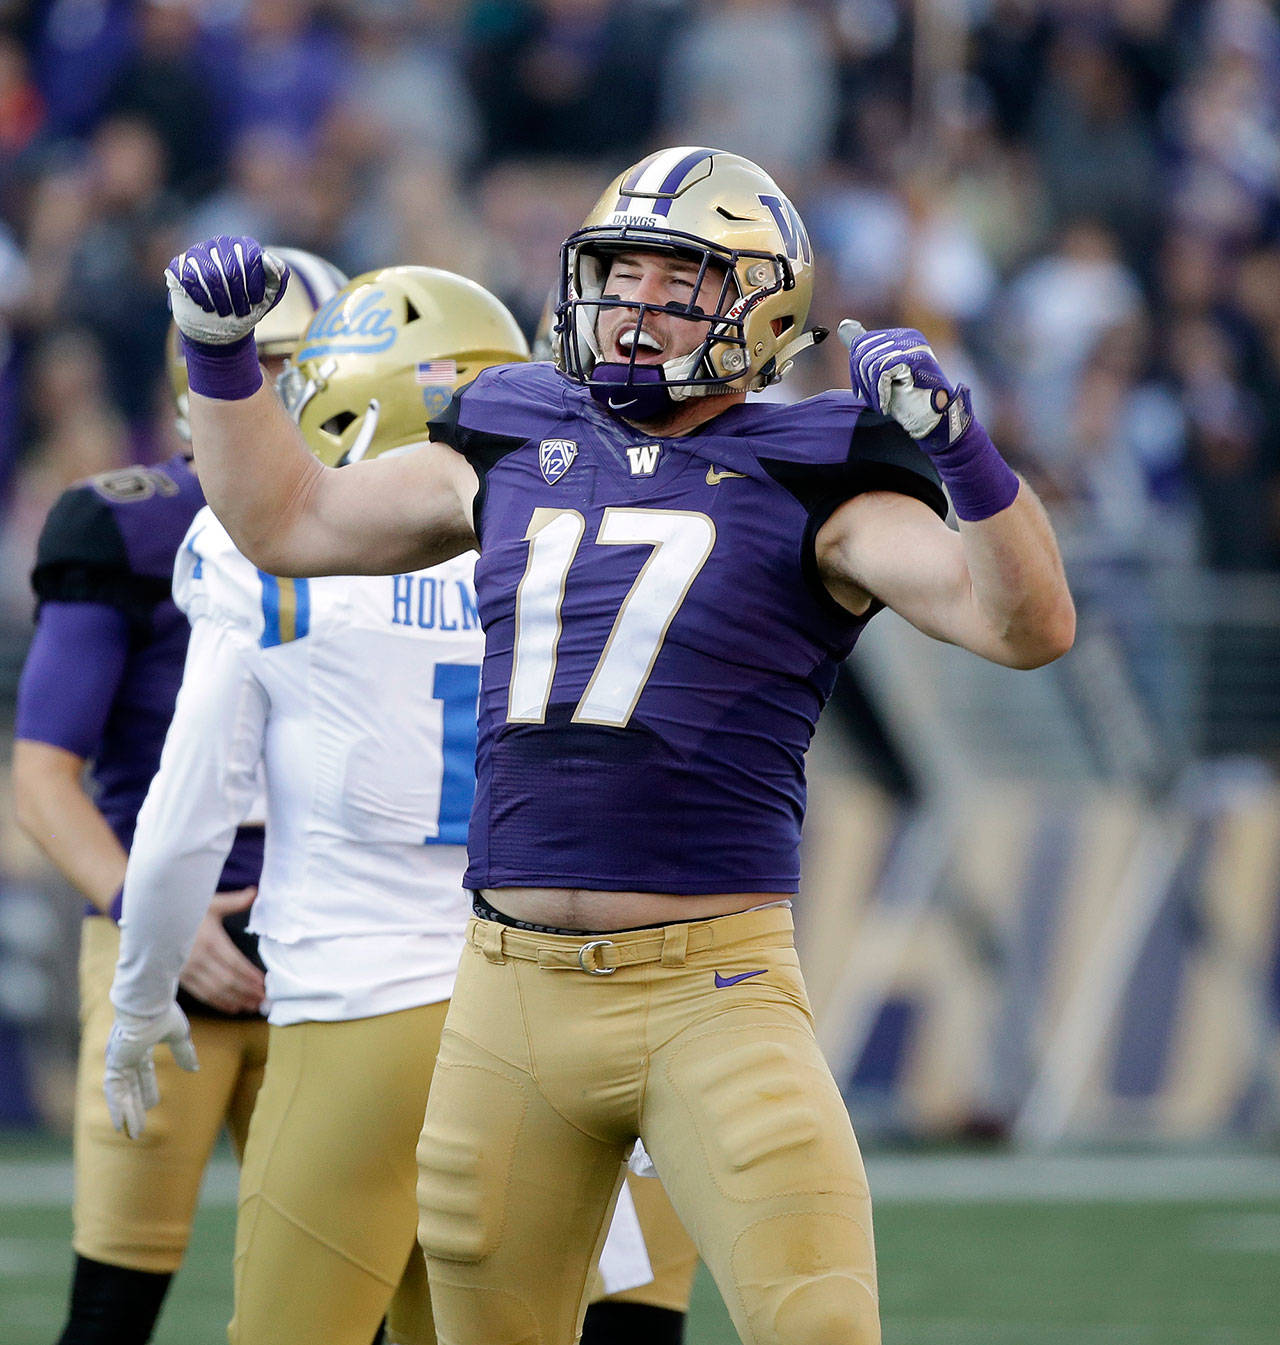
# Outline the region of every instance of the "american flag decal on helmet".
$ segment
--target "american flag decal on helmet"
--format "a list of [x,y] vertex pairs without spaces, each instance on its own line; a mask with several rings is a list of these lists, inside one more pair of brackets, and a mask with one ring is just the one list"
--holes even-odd
[[417,364],[415,370],[415,382],[422,386],[446,384],[452,385],[456,379],[456,361],[449,359],[437,359]]
[[643,160],[632,169],[619,188],[620,195],[615,208],[616,213],[668,216],[672,200],[698,167],[711,159],[716,151],[708,148],[687,146],[660,151]]

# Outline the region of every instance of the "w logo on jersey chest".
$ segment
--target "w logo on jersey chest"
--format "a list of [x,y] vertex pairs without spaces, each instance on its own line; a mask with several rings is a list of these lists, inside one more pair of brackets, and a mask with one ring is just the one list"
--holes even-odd
[[633,476],[652,476],[656,468],[660,454],[661,444],[647,444],[636,446],[629,446],[626,450],[630,465],[630,471]]
[[553,484],[563,476],[575,459],[578,452],[576,442],[564,439],[549,439],[541,442],[539,450],[539,459],[541,472],[548,484]]

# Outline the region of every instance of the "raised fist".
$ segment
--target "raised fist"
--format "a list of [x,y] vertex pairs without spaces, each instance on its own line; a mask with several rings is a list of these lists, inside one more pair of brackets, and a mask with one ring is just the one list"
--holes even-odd
[[213,345],[227,345],[245,337],[282,296],[288,280],[288,265],[249,237],[219,235],[182,252],[172,260],[164,272],[174,319],[181,333],[190,340]]
[[923,445],[929,452],[946,448],[958,438],[972,419],[966,390],[950,384],[922,333],[914,329],[888,329],[867,333],[858,322],[848,318],[839,325],[839,334],[849,348],[852,388],[874,408],[897,421],[916,440],[927,440]]

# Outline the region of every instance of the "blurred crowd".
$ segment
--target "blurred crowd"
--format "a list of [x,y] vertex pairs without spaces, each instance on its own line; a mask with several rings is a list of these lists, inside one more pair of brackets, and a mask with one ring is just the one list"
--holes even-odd
[[[341,0],[0,0],[0,602],[12,616],[29,612],[25,573],[45,510],[68,482],[121,463],[160,458],[175,448],[164,377],[165,261],[184,244],[223,230],[319,252],[351,274],[402,261],[440,266],[472,276],[500,293],[532,335],[557,273],[559,245],[617,171],[664,144],[718,145],[757,159],[795,199],[820,256],[814,321],[919,326],[965,382],[999,444],[1049,501],[1071,551],[1147,565],[1200,562],[1220,571],[1280,569],[1280,21],[1265,0]],[[799,366],[791,396],[848,384],[842,349],[834,338]]]

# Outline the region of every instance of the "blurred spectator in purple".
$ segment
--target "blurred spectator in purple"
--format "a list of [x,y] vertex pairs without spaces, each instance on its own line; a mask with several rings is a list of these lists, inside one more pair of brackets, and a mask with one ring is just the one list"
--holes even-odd
[[1136,104],[1130,77],[1111,46],[1100,36],[1082,29],[1066,28],[1055,35],[1048,51],[1045,78],[1033,105],[1031,127],[1040,160],[1047,198],[1056,222],[1087,213],[1109,226],[1133,252],[1140,253],[1153,239],[1160,223],[1157,165],[1150,132]]
[[336,91],[337,113],[362,134],[367,156],[389,162],[404,154],[428,157],[455,166],[473,162],[481,147],[480,117],[464,75],[464,17],[456,0],[417,0],[416,4],[384,0],[372,5],[365,0],[351,5],[346,13],[352,52]]
[[212,95],[199,62],[198,45],[200,34],[196,0],[146,0],[136,9],[136,47],[125,59],[104,98],[104,113],[131,115],[149,124],[165,146],[169,185],[190,198],[212,189],[221,166],[220,151],[223,141],[216,132]]
[[216,97],[220,139],[226,144],[229,134],[266,125],[304,145],[311,139],[332,102],[351,55],[337,27],[327,20],[325,7],[314,0],[253,0],[249,3],[208,10],[203,51],[208,85]]
[[34,66],[47,107],[50,133],[56,137],[85,134],[91,130],[118,69],[133,49],[135,0],[54,0],[46,8],[35,44]]
[[647,147],[659,117],[660,74],[664,68],[673,12],[679,7],[668,0],[480,0],[470,6],[468,76],[484,125],[485,156],[488,160],[535,155],[595,155],[622,166]]
[[832,150],[837,113],[836,67],[830,22],[818,7],[775,0],[706,0],[678,27],[662,72],[663,139],[669,143],[721,146],[768,166],[785,190],[793,179],[822,163]]
[[176,207],[164,193],[165,148],[147,123],[123,116],[102,121],[90,140],[83,187],[87,218],[83,232],[71,239],[70,257],[62,259],[75,280],[62,290],[61,309],[102,338],[110,391],[130,422],[144,423],[151,404],[151,384],[163,364],[162,348],[169,321],[162,276],[164,266],[178,245]]
[[1264,411],[1258,397],[1243,381],[1238,354],[1222,328],[1206,318],[1177,323],[1169,334],[1169,362],[1182,387],[1182,399],[1190,430],[1189,461],[1201,509],[1201,558],[1213,568],[1228,570],[1271,568],[1280,563],[1280,529],[1277,514],[1276,482],[1280,477],[1280,445],[1263,435]]
[[1062,465],[1059,483],[1071,496],[1062,502],[1072,515],[1077,547],[1099,557],[1167,565],[1192,563],[1196,553],[1196,513],[1187,475],[1188,424],[1178,390],[1166,374],[1148,375],[1149,330],[1145,322],[1135,322],[1104,334],[1081,371],[1070,413],[1071,459]]
[[1176,158],[1170,194],[1173,214],[1178,220],[1236,243],[1251,240],[1265,227],[1274,227],[1280,202],[1280,33],[1275,16],[1243,0],[1214,5],[1205,18],[1204,50],[1190,77],[1171,102],[1168,124]]
[[287,245],[298,240],[304,229],[312,161],[307,146],[278,126],[266,123],[243,130],[231,143],[226,176],[220,189],[200,202],[184,221],[184,234],[191,239],[205,238],[220,233],[243,234]]

